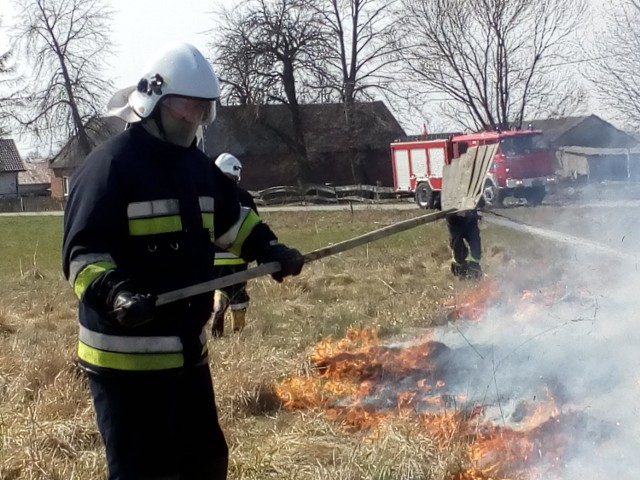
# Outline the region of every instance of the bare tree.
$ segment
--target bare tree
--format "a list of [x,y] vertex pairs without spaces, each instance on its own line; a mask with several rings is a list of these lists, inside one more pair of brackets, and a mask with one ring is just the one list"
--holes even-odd
[[4,107],[14,121],[40,139],[55,141],[77,136],[80,148],[88,154],[92,147],[86,126],[90,119],[98,115],[112,85],[101,75],[105,68],[104,60],[110,51],[110,43],[108,39],[109,23],[112,13],[104,0],[19,0],[18,5],[20,24],[15,28],[23,58],[28,60],[33,73],[21,90],[14,93]]
[[[4,104],[10,100],[7,96],[15,87],[18,81],[18,76],[15,67],[15,57],[11,48],[0,50],[0,104]],[[4,136],[9,134],[7,115],[0,110],[0,137]],[[2,17],[0,17],[0,27],[2,24]]]
[[592,56],[598,60],[592,66],[592,70],[586,73],[587,78],[591,79],[595,85],[596,95],[606,104],[612,107],[621,114],[623,121],[633,128],[640,128],[640,0],[616,0],[609,10],[610,14],[606,34],[600,37],[594,48]]
[[580,92],[570,78],[561,74],[561,67],[570,57],[570,38],[584,17],[585,3],[580,0],[403,0],[402,16],[406,49],[403,54],[413,78],[429,92],[437,93],[453,100],[451,113],[462,124],[471,128],[497,128],[509,125],[519,127],[528,113],[560,113],[556,107],[563,104],[569,109],[580,97]]
[[274,130],[295,154],[299,181],[307,181],[309,174],[308,157],[300,105],[300,81],[315,61],[315,56],[323,43],[323,32],[314,9],[309,8],[311,0],[255,0],[243,4],[235,10],[224,15],[226,21],[218,31],[217,40],[212,46],[216,49],[215,62],[219,67],[219,74],[231,100],[243,104],[280,103],[288,107],[292,134],[278,129]]
[[395,1],[365,0],[323,0],[320,5],[330,47],[326,57],[316,70],[320,86],[336,95],[344,105],[344,111],[353,177],[356,183],[362,182],[364,177],[364,168],[361,155],[357,147],[358,129],[362,127],[356,120],[355,102],[359,99],[371,99],[374,93],[389,92],[389,86],[395,82],[389,68],[398,61],[398,26],[391,13]]
[[254,45],[255,38],[249,18],[249,12],[236,8],[229,10],[223,8],[217,14],[219,27],[214,30],[217,38],[208,45],[215,53],[214,63],[218,74],[222,89],[221,100],[227,104],[248,105],[260,105],[272,102],[274,98],[279,98],[280,82],[273,65],[265,56],[257,54]]
[[[5,103],[8,98],[4,98],[3,91],[4,91],[9,80],[9,75],[11,75],[12,68],[11,63],[11,52],[9,51],[0,54],[0,102]],[[6,136],[9,132],[8,130],[6,116],[0,112],[0,137]]]

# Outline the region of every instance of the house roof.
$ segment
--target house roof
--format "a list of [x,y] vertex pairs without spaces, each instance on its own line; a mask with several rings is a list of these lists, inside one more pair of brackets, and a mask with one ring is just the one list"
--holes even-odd
[[[286,105],[219,106],[216,121],[205,130],[205,151],[209,156],[214,157],[223,152],[230,152],[236,155],[269,155],[290,153],[284,138],[293,136],[289,110]],[[348,150],[348,143],[343,105],[339,104],[301,104],[302,121],[305,126],[305,138],[309,152],[328,153]],[[356,103],[355,108],[354,120],[356,127],[357,148],[362,149],[388,148],[392,139],[405,135],[405,132],[382,101],[364,103]],[[117,117],[94,118],[87,126],[92,147],[96,146],[124,130],[125,122]],[[78,145],[77,137],[74,137],[65,144],[60,151],[50,162],[50,169],[74,168],[80,165],[85,157]]]
[[570,117],[553,118],[524,121],[522,125],[527,125],[531,124],[533,128],[538,129],[543,131],[546,138],[551,142],[555,141],[564,134],[591,116],[572,116]]
[[[223,106],[219,108],[217,120],[205,131],[205,149],[211,157],[223,152],[231,152],[237,155],[270,155],[289,152],[283,137],[291,137],[293,132],[288,106],[281,105],[243,106]],[[346,134],[346,124],[343,104],[304,104],[300,106],[307,148],[310,152],[326,153],[348,150],[348,140]],[[357,148],[362,149],[388,148],[390,141],[406,133],[382,101],[366,103],[356,103],[355,108],[354,121],[356,128]]]
[[579,116],[550,119],[532,120],[522,124],[531,124],[534,128],[542,130],[545,137],[550,144],[557,147],[570,145],[597,148],[629,148],[638,144],[637,139],[594,114],[586,116]]
[[0,139],[0,172],[20,172],[25,170],[25,168],[15,143],[13,139]]
[[[88,133],[91,148],[94,148],[118,133],[124,130],[126,123],[118,117],[103,117],[90,120],[86,126]],[[74,168],[80,165],[86,156],[78,146],[78,142],[77,135],[68,141],[61,149],[59,153],[52,159],[49,165],[50,169]]]
[[26,161],[24,163],[26,170],[22,172],[18,173],[18,183],[22,185],[33,184],[46,184],[51,183],[51,174],[48,162],[46,161]]

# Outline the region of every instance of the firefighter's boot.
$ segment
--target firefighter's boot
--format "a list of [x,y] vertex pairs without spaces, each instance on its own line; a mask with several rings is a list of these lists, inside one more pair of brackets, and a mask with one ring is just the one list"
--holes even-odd
[[465,274],[467,278],[473,279],[477,279],[481,278],[483,274],[482,271],[481,267],[479,263],[475,261],[470,261],[468,262],[467,263],[467,270]]
[[226,295],[221,291],[215,291],[214,298],[213,319],[211,332],[213,337],[219,337],[223,336],[224,332],[224,324],[225,314],[229,304],[229,301]]
[[239,332],[243,330],[245,326],[246,308],[235,310],[231,310],[231,320],[232,330],[235,332]]
[[455,262],[457,261],[452,261],[451,264],[451,272],[454,276],[459,277],[465,277],[467,274],[468,267],[466,262],[461,263]]

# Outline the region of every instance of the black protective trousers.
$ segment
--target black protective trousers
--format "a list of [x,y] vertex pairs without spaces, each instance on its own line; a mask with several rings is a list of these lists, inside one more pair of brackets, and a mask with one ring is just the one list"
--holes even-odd
[[470,253],[477,263],[481,258],[481,241],[478,223],[478,214],[472,213],[469,215],[450,215],[446,217],[448,227],[450,247],[453,253],[454,260],[459,264],[465,264]]
[[227,476],[228,460],[228,448],[218,420],[209,366],[199,366],[186,369],[179,373],[136,373],[126,372],[117,375],[104,375],[88,374],[98,424],[105,446],[110,480],[225,480]]

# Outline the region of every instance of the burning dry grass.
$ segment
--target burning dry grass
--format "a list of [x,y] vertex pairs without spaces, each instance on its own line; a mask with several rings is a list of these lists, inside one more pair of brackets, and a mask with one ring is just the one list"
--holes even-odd
[[[364,340],[378,344],[378,352],[393,360],[393,350],[384,351],[384,339],[417,340],[415,332],[463,314],[447,305],[455,297],[458,306],[472,285],[452,279],[448,270],[449,253],[444,224],[435,224],[408,232],[308,265],[300,277],[279,285],[266,277],[250,282],[252,301],[248,317],[248,327],[241,335],[231,335],[210,343],[211,363],[221,420],[231,448],[230,478],[247,480],[272,478],[412,480],[423,479],[489,479],[496,460],[482,465],[473,458],[477,433],[469,434],[471,414],[447,407],[449,414],[427,423],[429,411],[418,417],[410,413],[418,398],[400,394],[392,415],[362,407],[348,412],[336,399],[366,393],[367,383],[309,382],[289,399],[282,390],[293,378],[310,379],[333,366],[319,363],[319,358],[338,355],[345,342],[354,342],[353,332],[377,332]],[[104,477],[104,456],[84,378],[73,365],[76,324],[75,301],[59,270],[60,221],[47,220],[39,224],[37,236],[29,218],[11,222],[12,232],[27,232],[13,243],[0,270],[3,291],[0,295],[0,479],[95,479]],[[284,241],[306,252],[421,213],[413,212],[302,213],[263,214]],[[517,265],[517,253],[528,246],[525,240],[516,245],[483,226],[488,246],[485,265],[489,274]],[[290,410],[283,405],[295,401],[305,408]],[[394,372],[370,367],[369,375]],[[429,377],[427,382],[434,393],[439,385]],[[429,371],[428,365],[418,362],[413,367]]]

